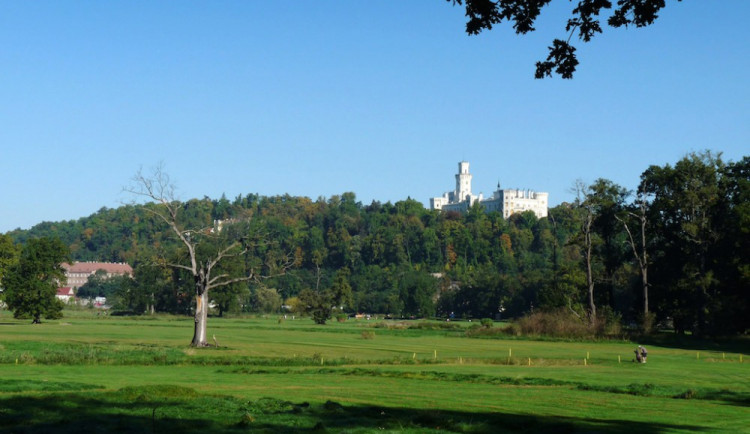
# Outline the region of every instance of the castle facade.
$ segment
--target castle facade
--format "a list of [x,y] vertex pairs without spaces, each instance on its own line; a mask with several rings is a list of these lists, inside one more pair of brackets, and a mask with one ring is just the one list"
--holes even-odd
[[502,189],[498,183],[497,189],[490,198],[485,199],[482,194],[476,195],[472,194],[471,189],[472,176],[469,171],[469,162],[463,161],[458,163],[458,172],[455,176],[456,182],[456,187],[454,191],[446,192],[442,196],[430,198],[430,209],[434,209],[464,213],[477,202],[481,204],[486,212],[498,212],[506,219],[513,214],[531,210],[539,218],[546,217],[548,208],[548,193],[517,189]]

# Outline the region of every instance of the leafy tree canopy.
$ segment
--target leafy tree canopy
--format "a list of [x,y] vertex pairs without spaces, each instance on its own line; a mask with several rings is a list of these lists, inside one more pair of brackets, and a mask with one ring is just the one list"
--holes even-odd
[[0,234],[0,288],[3,288],[3,278],[10,268],[17,263],[20,252],[20,247],[14,243],[12,238],[6,234]]
[[40,323],[42,317],[53,319],[62,317],[62,302],[56,298],[57,289],[60,282],[64,280],[64,270],[60,264],[71,261],[68,247],[56,238],[30,239],[24,246],[18,262],[11,268],[4,281],[5,288],[4,299],[16,318],[32,318],[33,323]]

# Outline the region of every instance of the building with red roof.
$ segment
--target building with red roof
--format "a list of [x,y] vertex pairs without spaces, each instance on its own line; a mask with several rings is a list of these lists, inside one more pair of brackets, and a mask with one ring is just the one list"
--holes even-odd
[[67,303],[70,301],[75,299],[75,295],[74,291],[72,287],[62,287],[57,289],[56,297],[65,303]]
[[65,270],[66,282],[65,286],[73,288],[77,288],[83,286],[88,280],[89,276],[94,275],[97,271],[102,270],[106,272],[108,278],[119,275],[125,275],[132,276],[133,270],[129,264],[125,263],[97,262],[77,262],[72,264],[63,263],[62,266]]

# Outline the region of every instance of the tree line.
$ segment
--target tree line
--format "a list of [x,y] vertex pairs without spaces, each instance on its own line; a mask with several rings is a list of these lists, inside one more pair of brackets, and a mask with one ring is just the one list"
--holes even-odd
[[[174,202],[188,241],[195,244],[193,255],[200,265],[230,242],[242,255],[229,255],[212,270],[216,275],[257,277],[237,280],[212,290],[209,297],[219,316],[227,312],[278,311],[283,303],[328,318],[334,310],[391,314],[396,317],[517,317],[536,310],[558,309],[592,323],[602,318],[636,324],[647,329],[657,323],[668,324],[677,331],[708,335],[743,332],[749,328],[748,289],[750,274],[750,157],[727,163],[719,155],[708,151],[689,154],[673,165],[651,166],[642,173],[640,184],[633,192],[606,179],[575,184],[576,199],[549,209],[549,216],[539,219],[530,211],[506,219],[496,212],[486,213],[478,203],[464,214],[429,210],[411,198],[393,203],[359,203],[353,192],[315,200],[304,197],[245,195]],[[195,274],[169,264],[189,263],[190,251],[157,214],[158,202],[102,209],[88,217],[73,221],[40,224],[27,231],[17,230],[0,237],[0,251],[16,251],[38,238],[59,238],[75,260],[126,261],[135,267],[134,277],[107,287],[101,280],[78,290],[86,294],[105,292],[116,296],[119,308],[137,313],[152,312],[194,313]],[[10,274],[18,268],[0,254],[2,267]]]

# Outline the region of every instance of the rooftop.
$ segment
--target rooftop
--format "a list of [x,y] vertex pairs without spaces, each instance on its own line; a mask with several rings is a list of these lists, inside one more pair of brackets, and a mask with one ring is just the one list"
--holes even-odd
[[61,265],[68,273],[94,273],[100,269],[112,274],[132,274],[133,270],[129,264],[125,263],[99,262],[77,262],[72,264],[64,263]]

